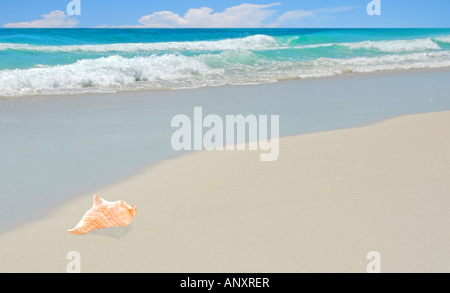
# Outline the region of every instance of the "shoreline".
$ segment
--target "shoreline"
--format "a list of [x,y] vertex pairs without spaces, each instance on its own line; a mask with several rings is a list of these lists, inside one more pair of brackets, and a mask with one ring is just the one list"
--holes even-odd
[[360,272],[364,272],[367,252],[374,250],[380,251],[383,259],[383,272],[449,271],[448,262],[450,255],[445,234],[449,227],[446,212],[450,206],[448,196],[450,163],[447,151],[450,144],[445,127],[450,121],[450,111],[396,117],[361,127],[291,136],[280,138],[280,160],[272,163],[259,162],[259,152],[241,151],[198,151],[156,163],[123,181],[97,189],[96,193],[108,200],[124,200],[137,206],[138,214],[129,227],[98,230],[84,236],[75,236],[66,232],[91,205],[92,194],[80,196],[59,207],[43,219],[27,223],[16,229],[0,234],[1,260],[0,271],[29,272],[64,272],[66,264],[65,254],[74,249],[82,254],[82,272]]
[[254,87],[268,85],[284,84],[323,80],[335,80],[359,77],[382,77],[404,75],[412,75],[434,73],[446,73],[450,72],[450,66],[445,67],[440,67],[432,68],[428,67],[422,68],[402,69],[380,70],[369,72],[355,72],[338,74],[327,76],[301,78],[283,79],[271,82],[243,84],[227,84],[188,88],[147,89],[123,90],[108,92],[96,92],[74,93],[60,94],[62,93],[15,96],[0,96],[0,100],[12,101],[21,100],[52,100],[50,99],[60,100],[70,98],[79,98],[96,96],[117,95],[123,94],[127,95],[134,94],[140,94],[161,93],[173,91],[190,91],[227,88],[232,87]]

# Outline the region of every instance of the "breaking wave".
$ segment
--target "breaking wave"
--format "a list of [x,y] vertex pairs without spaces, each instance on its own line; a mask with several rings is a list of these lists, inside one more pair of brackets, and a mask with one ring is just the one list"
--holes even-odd
[[342,59],[323,57],[314,60],[289,62],[264,59],[259,57],[250,51],[234,51],[217,54],[208,54],[190,57],[172,54],[157,56],[125,58],[117,55],[95,59],[84,59],[73,64],[47,67],[40,67],[28,69],[4,70],[0,71],[0,96],[15,96],[45,94],[60,94],[113,91],[143,89],[172,89],[191,88],[232,84],[249,84],[274,82],[287,79],[322,77],[348,73],[369,72],[384,70],[399,70],[421,68],[434,68],[450,66],[450,52],[427,52],[398,55],[394,54],[374,57],[361,57]]
[[[269,36],[263,33],[239,38],[230,38],[218,40],[173,42],[57,45],[34,45],[23,43],[0,43],[0,55],[4,56],[0,61],[0,96],[9,97],[29,95],[82,93],[89,92],[111,92],[125,90],[152,89],[175,89],[234,84],[249,84],[275,82],[280,80],[328,76],[351,73],[371,72],[385,70],[398,70],[446,67],[450,67],[450,36],[386,40],[370,40],[350,42],[344,38],[339,42],[333,41],[339,37],[329,35],[321,38],[315,37],[314,41],[298,35]],[[19,66],[19,61],[25,62]]]

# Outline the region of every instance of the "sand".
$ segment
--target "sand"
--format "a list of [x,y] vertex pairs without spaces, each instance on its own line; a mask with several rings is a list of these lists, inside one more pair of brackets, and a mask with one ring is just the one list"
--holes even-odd
[[449,111],[399,117],[364,127],[281,138],[280,143],[280,159],[275,162],[259,162],[259,152],[249,151],[205,151],[193,153],[159,163],[125,181],[97,190],[97,194],[111,201],[122,199],[137,207],[138,213],[131,226],[98,230],[82,236],[71,235],[65,231],[73,227],[92,204],[92,194],[88,194],[72,201],[54,211],[44,219],[26,224],[12,231],[0,235],[0,272],[66,272],[68,251],[77,251],[81,254],[81,272],[321,272],[366,272],[368,251],[377,251],[381,254],[381,272],[450,272],[450,158]]

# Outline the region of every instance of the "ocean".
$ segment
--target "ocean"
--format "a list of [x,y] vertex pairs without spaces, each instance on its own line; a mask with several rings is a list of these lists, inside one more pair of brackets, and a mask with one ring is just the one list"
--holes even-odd
[[0,29],[0,97],[14,97],[40,95],[94,93],[157,89],[180,89],[227,85],[240,85],[270,83],[284,80],[331,76],[352,73],[428,68],[450,67],[450,29]]

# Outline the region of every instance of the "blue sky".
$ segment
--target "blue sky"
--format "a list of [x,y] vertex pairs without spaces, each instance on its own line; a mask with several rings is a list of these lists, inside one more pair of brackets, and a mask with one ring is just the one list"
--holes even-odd
[[277,1],[257,0],[160,0],[81,0],[81,16],[68,16],[66,8],[71,0],[2,0],[0,12],[0,27],[159,27],[446,27],[450,27],[450,0],[381,0],[381,16],[369,16],[365,10],[371,0],[281,0]]

